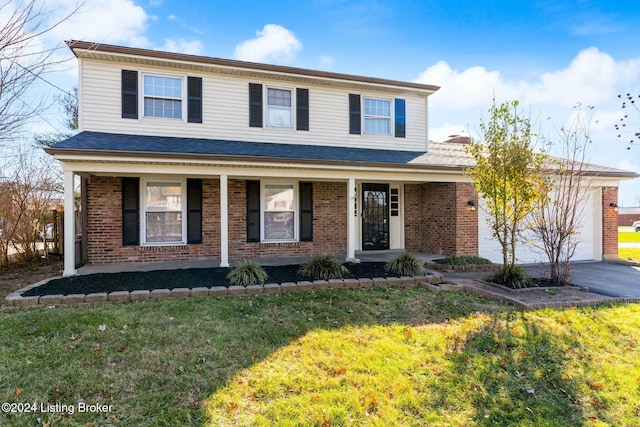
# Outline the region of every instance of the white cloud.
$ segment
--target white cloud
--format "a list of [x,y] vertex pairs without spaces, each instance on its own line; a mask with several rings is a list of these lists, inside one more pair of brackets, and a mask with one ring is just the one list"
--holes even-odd
[[[442,88],[429,98],[430,139],[440,141],[453,134],[463,134],[467,129],[472,136],[477,135],[481,120],[486,117],[495,92],[496,102],[518,99],[526,115],[530,112],[535,128],[545,135],[556,135],[550,125],[561,126],[569,123],[574,116],[574,106],[579,103],[585,106],[594,106],[592,124],[592,137],[595,145],[592,161],[600,164],[632,170],[637,170],[635,165],[640,164],[640,146],[626,150],[627,145],[619,140],[614,125],[624,114],[617,94],[640,91],[640,57],[624,61],[616,60],[610,55],[592,47],[581,51],[563,68],[544,72],[512,80],[507,80],[499,70],[489,70],[482,66],[475,66],[462,70],[455,70],[448,63],[441,61],[427,68],[416,80],[421,83],[438,85]],[[626,200],[632,192],[640,195],[640,179],[620,187]],[[621,158],[632,158],[631,163],[620,164]],[[635,122],[640,126],[640,112]]]
[[291,31],[277,24],[266,24],[262,30],[255,33],[257,37],[243,42],[236,46],[234,54],[235,59],[257,62],[290,62],[301,49],[302,45]]
[[[92,0],[84,3],[76,13],[51,31],[48,36],[63,40],[73,39],[118,44],[125,44],[138,47],[148,47],[149,42],[144,35],[149,17],[142,7],[138,6],[131,0]],[[72,11],[77,4],[78,0],[52,0],[47,3],[46,7],[56,11],[53,18],[59,19]]]
[[[595,106],[602,123],[612,124],[615,119],[615,112],[620,112],[617,94],[640,86],[640,58],[627,61],[616,61],[609,55],[594,48],[588,48],[578,53],[566,68],[545,72],[528,80],[523,79],[514,81],[505,80],[499,71],[490,71],[481,66],[474,66],[462,71],[454,70],[446,62],[441,61],[426,69],[418,78],[418,82],[438,85],[442,88],[430,98],[432,114],[445,111],[447,119],[441,122],[450,121],[452,117],[462,117],[467,113],[473,112],[476,116],[471,122],[479,122],[481,112],[485,112],[491,104],[495,94],[496,102],[518,99],[524,107],[531,107],[533,113],[548,117],[559,110],[564,111],[563,117],[569,117],[572,107],[578,103]],[[436,127],[441,126],[436,120]]]
[[333,66],[335,61],[333,57],[326,55],[320,57],[320,64],[324,67],[329,67],[329,68]]
[[156,48],[160,50],[181,53],[196,55],[202,54],[203,49],[203,45],[200,40],[170,39],[165,39],[164,45]]
[[168,15],[167,19],[170,21],[176,21],[177,19],[176,15],[172,14]]

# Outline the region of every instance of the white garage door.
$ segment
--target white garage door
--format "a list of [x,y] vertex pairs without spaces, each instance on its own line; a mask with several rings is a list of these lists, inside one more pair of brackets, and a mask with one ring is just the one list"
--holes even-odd
[[[601,229],[601,221],[600,192],[596,188],[590,192],[583,211],[579,233],[579,242],[572,260],[600,260],[602,256]],[[492,235],[491,230],[486,220],[487,216],[485,201],[480,200],[479,207],[479,255],[497,263],[502,263],[502,250],[500,245]],[[536,240],[531,232],[525,234],[517,246],[516,255],[518,263],[531,263],[548,262],[545,253],[535,244]]]

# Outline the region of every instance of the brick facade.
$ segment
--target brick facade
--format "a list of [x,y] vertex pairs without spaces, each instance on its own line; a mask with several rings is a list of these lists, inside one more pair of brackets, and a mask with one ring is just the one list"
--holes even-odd
[[408,251],[416,251],[453,256],[454,255],[478,255],[478,210],[471,210],[467,203],[470,199],[477,205],[477,196],[471,183],[426,183],[424,184],[405,184],[405,246]]
[[313,182],[313,242],[270,243],[247,242],[246,233],[246,197],[244,180],[229,180],[229,255],[231,259],[238,258],[284,257],[297,256],[310,256],[322,254],[345,254],[347,243],[347,202],[346,198],[347,188],[347,183],[325,182]]
[[[203,179],[203,244],[163,246],[122,246],[122,214],[121,177],[90,177],[88,188],[88,260],[92,263],[204,260],[220,261],[220,200],[218,179]],[[246,196],[244,180],[229,180],[228,186],[229,206],[229,259],[270,257],[309,256],[323,254],[346,254],[347,234],[346,213],[347,209],[346,192],[346,183],[323,182],[313,182],[313,242],[273,243],[252,243],[246,241]]]
[[190,245],[156,246],[122,246],[122,197],[121,193],[122,181],[120,177],[100,177],[92,176],[88,183],[88,262],[93,263],[167,261],[198,260],[219,260],[220,255],[219,218],[219,179],[203,179],[203,243]]
[[618,259],[618,211],[609,205],[613,203],[617,205],[618,201],[618,187],[602,187],[602,219],[603,259]]

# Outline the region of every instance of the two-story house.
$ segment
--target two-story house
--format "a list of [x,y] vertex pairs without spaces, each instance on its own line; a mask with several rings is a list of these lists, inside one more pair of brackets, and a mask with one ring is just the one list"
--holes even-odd
[[[450,255],[476,254],[496,258],[489,230],[482,219],[477,196],[463,169],[473,165],[462,144],[455,141],[437,143],[428,141],[428,97],[438,90],[436,86],[327,72],[76,41],[67,42],[79,62],[79,134],[46,150],[62,163],[65,180],[65,208],[73,209],[73,185],[76,174],[83,178],[87,258],[92,263],[186,260],[208,260],[228,267],[230,259],[303,256],[332,254],[354,259],[361,251],[398,249]],[[617,202],[617,181],[634,174],[599,167],[589,208],[582,259],[602,259],[602,254],[617,255],[617,236],[608,223],[617,224],[608,206]],[[75,275],[74,236],[69,230],[65,236],[65,275]],[[65,229],[74,230],[74,215],[65,216]]]

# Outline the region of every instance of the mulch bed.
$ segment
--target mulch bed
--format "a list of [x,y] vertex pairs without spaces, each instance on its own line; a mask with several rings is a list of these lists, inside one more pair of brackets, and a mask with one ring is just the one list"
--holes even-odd
[[[142,272],[103,273],[54,279],[45,284],[25,292],[22,296],[85,294],[103,292],[164,289],[226,286],[230,285],[226,277],[231,268],[192,268],[175,270],[161,270]],[[385,271],[385,262],[365,262],[363,263],[346,265],[350,272],[342,278],[369,278],[394,276]],[[284,266],[263,266],[268,275],[267,283],[280,283],[312,280],[298,274],[299,265],[288,265]]]

